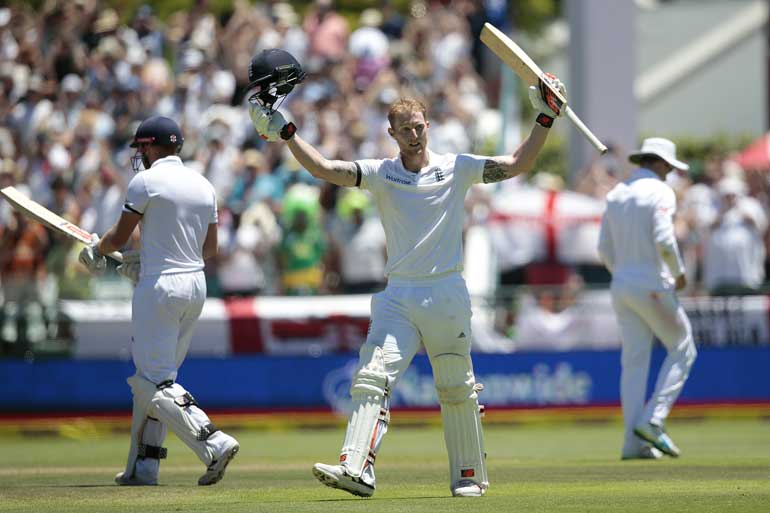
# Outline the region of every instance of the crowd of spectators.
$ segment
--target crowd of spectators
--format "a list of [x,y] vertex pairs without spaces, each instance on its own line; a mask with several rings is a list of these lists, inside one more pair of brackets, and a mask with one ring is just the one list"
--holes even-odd
[[[308,140],[317,145],[327,157],[347,159],[394,155],[395,147],[387,135],[385,113],[390,102],[402,94],[419,95],[432,105],[434,150],[473,151],[475,144],[473,126],[474,113],[487,107],[486,86],[471,55],[475,44],[468,21],[485,19],[476,1],[454,1],[450,8],[431,8],[417,2],[406,17],[384,1],[380,9],[365,9],[355,21],[342,16],[330,0],[318,0],[300,14],[287,2],[234,3],[232,12],[217,16],[200,1],[192,10],[175,13],[162,22],[147,4],[128,17],[94,0],[50,1],[38,12],[22,4],[0,9],[0,87],[0,144],[3,184],[17,184],[33,198],[87,230],[101,233],[118,218],[126,185],[130,178],[128,144],[139,121],[155,113],[178,120],[186,137],[181,156],[188,165],[198,168],[215,186],[220,204],[220,257],[207,268],[211,295],[270,293],[306,294],[366,290],[382,285],[384,243],[366,195],[343,195],[334,187],[317,182],[294,161],[281,145],[266,145],[252,129],[245,107],[249,59],[263,48],[282,47],[302,62],[308,77],[283,106]],[[17,217],[4,204],[0,223],[5,251],[0,264],[6,299],[13,299],[11,282],[18,281],[33,289],[54,285],[59,297],[88,297],[93,294],[92,281],[75,262],[75,246]],[[355,250],[366,251],[366,264],[349,256]]]
[[[151,115],[164,115],[179,121],[185,137],[181,158],[208,178],[216,188],[220,212],[220,255],[206,266],[211,296],[372,292],[383,285],[384,237],[367,196],[359,191],[347,191],[313,180],[280,144],[265,144],[252,129],[246,108],[247,68],[251,57],[264,48],[279,47],[291,52],[302,64],[308,76],[280,107],[297,125],[303,136],[331,159],[379,158],[395,155],[397,148],[387,134],[386,113],[390,102],[402,95],[421,97],[430,108],[432,150],[438,152],[484,152],[500,133],[496,67],[484,62],[477,35],[486,19],[502,25],[504,14],[473,0],[413,1],[408,12],[400,13],[386,0],[353,19],[340,15],[332,0],[316,0],[300,13],[288,2],[234,2],[231,12],[216,16],[203,1],[161,20],[148,4],[131,13],[119,13],[96,0],[50,0],[37,10],[20,2],[0,10],[0,186],[15,184],[37,201],[89,231],[101,233],[119,217],[126,185],[131,176],[129,143],[139,121]],[[745,175],[716,156],[696,175],[671,177],[681,203],[679,232],[696,292],[755,292],[765,280],[768,190],[765,176]],[[0,205],[0,274],[4,304],[21,304],[30,299],[87,298],[94,296],[95,282],[77,263],[77,245],[24,220],[4,203]],[[597,160],[573,187],[578,191],[598,199],[629,171],[623,155]],[[470,222],[482,224],[493,188],[469,195]]]

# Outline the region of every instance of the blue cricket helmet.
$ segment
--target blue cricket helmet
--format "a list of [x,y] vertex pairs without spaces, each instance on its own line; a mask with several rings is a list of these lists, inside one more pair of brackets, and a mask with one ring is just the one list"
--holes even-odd
[[153,116],[144,120],[138,127],[130,147],[135,148],[141,143],[146,143],[155,145],[174,146],[181,147],[184,141],[180,127],[175,121],[169,118],[161,116]]

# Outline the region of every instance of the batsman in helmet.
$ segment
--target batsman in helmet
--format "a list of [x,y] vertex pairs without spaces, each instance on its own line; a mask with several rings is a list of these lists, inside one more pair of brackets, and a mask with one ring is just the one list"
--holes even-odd
[[153,116],[143,121],[137,128],[131,147],[137,149],[132,161],[133,171],[139,171],[129,183],[121,218],[100,238],[94,234],[94,244],[81,250],[80,260],[91,272],[105,268],[104,255],[125,247],[136,226],[140,226],[141,251],[129,259],[124,251],[124,264],[117,269],[135,283],[132,301],[132,336],[131,353],[137,372],[127,380],[133,394],[133,411],[129,452],[126,468],[115,477],[116,484],[138,486],[158,484],[160,460],[166,457],[167,451],[162,445],[170,428],[208,468],[198,481],[198,485],[211,485],[221,480],[228,464],[239,450],[239,442],[217,428],[187,390],[177,382],[177,375],[191,342],[195,323],[201,313],[206,296],[204,260],[217,254],[217,205],[214,188],[200,173],[184,165],[178,155],[183,143],[182,131],[174,120],[160,116]]

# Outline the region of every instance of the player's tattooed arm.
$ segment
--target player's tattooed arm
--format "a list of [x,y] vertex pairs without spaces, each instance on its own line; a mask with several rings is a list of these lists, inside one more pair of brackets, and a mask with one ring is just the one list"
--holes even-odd
[[335,160],[329,160],[325,158],[311,145],[297,134],[286,142],[292,153],[301,165],[316,178],[341,186],[356,186],[360,184],[360,177],[357,166],[354,162]]
[[483,175],[483,183],[494,183],[502,181],[517,175],[518,173],[516,170],[511,158],[507,157],[491,157],[484,162]]
[[523,173],[528,173],[533,170],[535,162],[549,131],[548,129],[536,124],[535,124],[530,134],[515,151],[514,154],[490,157],[485,160],[483,172],[483,183],[493,183],[508,179]]
[[333,160],[329,162],[329,166],[327,174],[331,178],[327,178],[327,181],[340,184],[349,184],[351,181],[355,183],[357,178],[357,165],[353,162],[337,160]]

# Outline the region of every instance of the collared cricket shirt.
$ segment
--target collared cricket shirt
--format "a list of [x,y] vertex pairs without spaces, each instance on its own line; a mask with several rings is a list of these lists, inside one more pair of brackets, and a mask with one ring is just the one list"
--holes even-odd
[[216,196],[213,186],[200,173],[183,165],[179,157],[169,156],[155,161],[150,168],[136,174],[129,183],[124,209],[142,215],[141,226],[141,277],[145,276],[198,271],[204,268],[202,250],[209,225],[217,222]]
[[462,270],[462,233],[464,218],[464,201],[466,193],[472,184],[481,182],[486,157],[464,154],[448,154],[440,155],[429,151],[429,164],[416,173],[406,170],[403,166],[400,156],[392,159],[356,161],[362,172],[361,187],[370,191],[377,206],[386,236],[388,261],[384,274],[390,278],[415,279],[428,278]]

